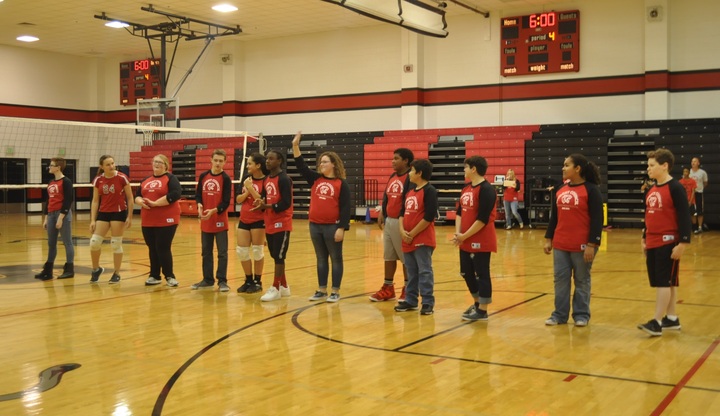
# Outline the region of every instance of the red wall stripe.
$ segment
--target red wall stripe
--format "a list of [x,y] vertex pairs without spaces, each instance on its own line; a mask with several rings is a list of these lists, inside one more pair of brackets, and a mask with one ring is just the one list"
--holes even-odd
[[[244,117],[315,112],[347,111],[368,109],[398,108],[404,105],[435,106],[469,103],[489,103],[511,101],[530,101],[547,99],[576,98],[615,95],[642,94],[648,91],[659,91],[682,92],[720,89],[720,69],[674,73],[658,71],[626,76],[505,84],[428,89],[415,88],[386,92],[243,102],[236,101],[181,107],[181,119],[207,119],[228,116]],[[108,112],[72,110],[68,109],[0,104],[0,116],[112,123],[132,123],[136,117],[135,108]]]

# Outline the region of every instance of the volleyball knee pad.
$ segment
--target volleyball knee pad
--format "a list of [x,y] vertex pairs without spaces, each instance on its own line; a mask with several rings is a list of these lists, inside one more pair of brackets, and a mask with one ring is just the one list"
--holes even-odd
[[264,246],[262,245],[252,245],[252,259],[256,261],[258,261],[264,258]]
[[93,234],[90,239],[89,246],[91,251],[97,251],[101,250],[101,247],[104,239],[103,237],[99,235]]
[[113,253],[123,253],[123,247],[122,242],[123,238],[121,237],[111,237],[111,245]]
[[240,261],[247,261],[251,259],[250,256],[250,251],[249,247],[236,246],[236,252]]

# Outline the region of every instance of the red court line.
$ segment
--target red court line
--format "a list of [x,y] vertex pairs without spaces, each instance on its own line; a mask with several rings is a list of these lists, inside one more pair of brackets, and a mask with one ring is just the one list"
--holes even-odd
[[662,414],[664,411],[677,395],[679,392],[695,374],[720,343],[720,337],[711,344],[705,352],[696,362],[693,366],[668,394],[650,415],[655,416]]

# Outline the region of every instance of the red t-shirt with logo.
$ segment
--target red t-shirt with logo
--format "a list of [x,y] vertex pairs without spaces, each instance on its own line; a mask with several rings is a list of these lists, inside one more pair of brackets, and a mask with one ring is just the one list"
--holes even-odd
[[402,174],[393,173],[389,178],[383,198],[383,206],[382,206],[385,217],[398,219],[400,214],[404,201],[405,195],[410,185],[409,177],[408,175],[409,171]]
[[267,234],[272,234],[284,231],[292,231],[293,202],[292,183],[291,179],[283,172],[273,176],[268,176],[265,182],[265,203],[271,206],[265,210],[265,229]]
[[[255,198],[250,193],[241,205],[240,220],[244,224],[251,224],[256,222],[263,221],[265,217],[265,213],[259,209],[253,211]],[[261,178],[252,178],[252,188],[259,194],[263,193],[266,177],[264,176]]]
[[217,212],[207,219],[201,221],[201,230],[206,233],[216,233],[222,231],[228,230],[228,214],[227,210],[229,206],[231,197],[231,180],[228,174],[223,171],[215,175],[209,170],[200,175],[196,191],[196,202],[203,205],[203,210],[208,210],[217,208]]
[[124,191],[126,185],[130,183],[129,178],[122,172],[115,171],[115,175],[109,178],[102,174],[94,178],[92,185],[96,188],[100,198],[98,212],[103,212],[108,213],[125,211],[128,209],[127,202],[127,197]]
[[141,223],[143,227],[165,227],[179,224],[181,210],[178,201],[181,194],[180,184],[176,176],[168,173],[158,176],[151,176],[143,180],[138,191],[138,195],[151,201],[156,201],[166,195],[169,205],[164,206],[154,207],[148,209],[141,209]]
[[664,245],[679,243],[690,243],[691,221],[689,213],[689,208],[684,187],[676,179],[672,179],[668,182],[651,187],[645,196],[646,207],[645,212],[645,230],[646,248],[650,249],[660,247]]
[[431,223],[425,229],[415,236],[410,244],[403,241],[402,246],[403,252],[411,252],[420,246],[425,246],[436,247],[436,242],[434,222],[437,215],[438,202],[436,189],[428,183],[418,190],[413,184],[405,195],[405,202],[400,214],[403,219],[403,229],[410,232],[423,219]]
[[468,252],[497,252],[497,238],[494,224],[496,217],[496,204],[497,198],[495,188],[488,181],[484,181],[474,186],[470,183],[466,184],[461,193],[458,203],[457,212],[460,217],[460,231],[464,233],[477,221],[482,221],[485,225],[481,230],[463,241],[459,247],[462,250]]

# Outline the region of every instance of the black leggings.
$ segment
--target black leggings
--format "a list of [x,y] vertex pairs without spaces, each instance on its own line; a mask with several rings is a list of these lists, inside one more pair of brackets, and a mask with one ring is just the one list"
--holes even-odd
[[492,282],[490,276],[490,262],[491,252],[481,252],[469,253],[460,249],[460,271],[472,296],[480,298],[482,304],[492,303]]
[[177,224],[169,226],[161,227],[142,227],[142,231],[145,242],[149,249],[150,269],[150,276],[160,279],[161,270],[166,278],[175,277],[173,270],[173,259],[171,249],[172,242],[177,228]]

